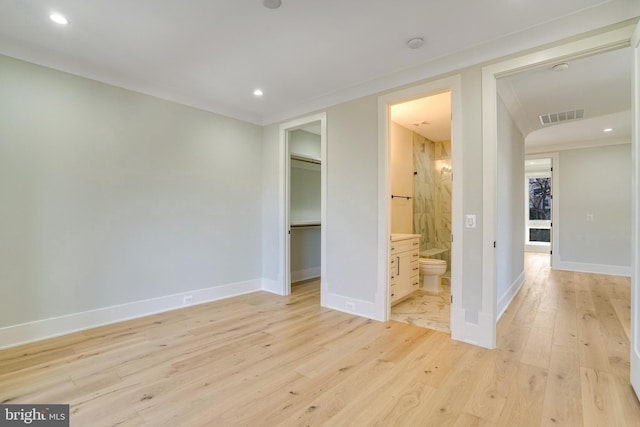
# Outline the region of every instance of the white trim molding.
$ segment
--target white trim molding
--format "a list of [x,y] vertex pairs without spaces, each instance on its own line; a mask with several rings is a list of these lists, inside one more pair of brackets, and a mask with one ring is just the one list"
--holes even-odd
[[[379,321],[386,321],[379,317],[379,311],[374,302],[368,301],[328,292],[326,292],[322,306],[327,308],[362,317]],[[348,307],[353,307],[353,310],[348,309]]]
[[631,275],[631,266],[624,266],[604,264],[599,264],[575,262],[559,260],[553,267],[553,269],[560,270],[608,275],[612,275],[630,277]]
[[[11,347],[114,323],[155,314],[241,295],[262,290],[262,279],[252,280],[190,291],[91,310],[87,311],[0,328],[0,349]],[[187,304],[183,303],[187,297],[191,297],[191,302]]]
[[[525,251],[551,253],[550,264],[552,268],[560,261],[560,256],[559,233],[561,224],[560,221],[560,183],[559,179],[560,175],[560,164],[558,152],[548,152],[536,154],[525,155],[525,160],[551,158],[551,169],[550,173],[552,182],[552,195],[551,244],[540,247],[541,251],[534,245],[525,245]],[[525,210],[528,210],[528,187],[525,193]],[[525,222],[527,219],[527,215],[525,212]]]
[[520,274],[509,287],[507,291],[498,302],[497,313],[497,318],[500,319],[515,297],[522,287],[525,281],[525,273],[523,270]]
[[448,77],[417,85],[380,96],[378,100],[378,245],[378,281],[374,304],[374,312],[372,318],[384,321],[390,319],[390,305],[388,285],[389,243],[391,227],[390,222],[389,134],[389,110],[392,105],[449,91],[451,95],[452,127],[451,125],[452,167],[455,178],[452,183],[452,233],[454,237],[451,249],[451,289],[453,297],[451,308],[451,335],[453,339],[468,342],[475,342],[475,336],[467,337],[464,325],[464,313],[462,309],[463,255],[462,244],[462,185],[463,181],[462,120],[461,75]]
[[321,277],[321,267],[314,267],[312,268],[299,270],[291,271],[291,282],[293,283],[305,280]]
[[577,57],[586,56],[629,46],[636,22],[612,29],[605,29],[598,33],[585,36],[579,39],[555,46],[538,50],[527,54],[485,66],[482,70],[482,117],[483,139],[483,253],[482,308],[479,314],[479,322],[482,323],[482,319],[491,319],[486,321],[488,330],[483,334],[488,340],[484,345],[493,349],[496,344],[496,335],[497,317],[496,280],[497,262],[494,245],[496,238],[497,175],[496,171],[497,155],[497,78],[544,65]]
[[640,245],[640,228],[638,224],[640,220],[640,23],[637,23],[631,42],[632,52],[632,115],[632,197],[631,276],[631,297],[630,370],[630,382],[638,398],[640,398],[640,292]]
[[288,132],[297,129],[314,122],[320,122],[321,162],[320,166],[321,178],[321,261],[320,271],[321,281],[321,305],[325,306],[324,301],[324,295],[328,289],[326,284],[321,279],[326,276],[326,228],[327,178],[327,116],[326,111],[279,124],[279,184],[278,188],[279,208],[278,228],[279,234],[279,262],[278,277],[275,283],[268,283],[268,291],[281,295],[289,295],[291,291],[292,272],[290,270],[290,237],[289,230],[290,182],[289,184],[290,162]]

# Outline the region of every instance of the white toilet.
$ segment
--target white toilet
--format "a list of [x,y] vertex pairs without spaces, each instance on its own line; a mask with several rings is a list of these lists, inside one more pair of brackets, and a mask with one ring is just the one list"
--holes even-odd
[[444,260],[420,257],[419,260],[420,275],[422,276],[422,289],[428,292],[436,293],[440,293],[440,278],[447,270],[447,262]]

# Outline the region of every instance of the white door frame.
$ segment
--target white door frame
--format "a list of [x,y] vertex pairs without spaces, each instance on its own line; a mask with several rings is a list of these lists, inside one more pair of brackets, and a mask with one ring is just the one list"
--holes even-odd
[[587,56],[606,51],[630,46],[635,23],[563,44],[486,66],[482,70],[483,165],[483,247],[482,310],[478,318],[485,316],[492,321],[480,326],[488,329],[483,335],[487,337],[486,347],[494,348],[496,344],[497,305],[496,276],[497,262],[495,254],[495,247],[497,223],[497,190],[497,97],[496,79],[528,69],[583,56]]
[[451,335],[453,339],[465,341],[464,330],[464,312],[462,308],[462,228],[462,188],[463,176],[461,79],[460,74],[450,77],[414,86],[380,96],[378,100],[378,151],[379,155],[378,194],[378,282],[375,300],[376,320],[387,321],[390,317],[389,276],[389,248],[391,224],[389,158],[389,136],[390,106],[416,99],[426,97],[451,90],[452,125],[451,130],[452,162],[453,181],[452,186],[452,231],[453,237],[451,259],[451,282],[453,301],[451,308]]
[[322,306],[326,293],[326,249],[326,218],[327,182],[327,123],[326,113],[322,112],[280,124],[279,129],[279,222],[279,245],[280,259],[278,275],[278,284],[275,293],[288,296],[291,292],[290,257],[290,221],[289,217],[290,197],[290,171],[289,132],[303,127],[311,123],[320,122],[321,160],[320,168],[321,172],[321,295]]
[[[525,154],[525,160],[542,159],[551,159],[551,169],[552,193],[551,246],[550,266],[558,265],[559,259],[559,238],[560,214],[558,201],[560,197],[559,174],[560,168],[558,152],[547,153]],[[525,195],[525,222],[528,214],[528,182],[524,182],[526,190]]]
[[640,400],[640,282],[640,262],[638,258],[640,254],[640,228],[637,224],[640,220],[640,102],[640,22],[636,27],[632,38],[631,45],[633,54],[632,89],[632,210],[632,245],[631,278],[631,330],[630,381],[636,395]]

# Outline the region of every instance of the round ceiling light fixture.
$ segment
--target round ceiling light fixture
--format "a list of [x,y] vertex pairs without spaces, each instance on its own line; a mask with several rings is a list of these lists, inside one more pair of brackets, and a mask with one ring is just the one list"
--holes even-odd
[[255,89],[253,93],[255,95],[253,96],[259,97],[263,96],[263,91],[260,89]]
[[424,39],[419,37],[415,37],[407,41],[407,46],[412,49],[417,49],[423,46],[424,42]]
[[267,8],[272,9],[276,9],[280,7],[282,3],[281,0],[262,0],[263,5]]
[[561,72],[565,71],[569,68],[569,64],[567,63],[561,63],[553,66],[551,69],[554,72]]
[[603,129],[603,132],[612,132],[613,130],[613,128],[607,128]]
[[53,13],[48,17],[54,22],[61,25],[66,25],[68,24],[68,20],[62,15],[58,13]]

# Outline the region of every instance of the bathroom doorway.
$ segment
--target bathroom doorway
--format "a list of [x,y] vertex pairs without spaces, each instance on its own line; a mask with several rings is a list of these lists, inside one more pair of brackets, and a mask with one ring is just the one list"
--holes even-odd
[[392,105],[389,116],[389,175],[391,192],[390,203],[391,228],[390,319],[447,333],[451,333],[451,259],[452,237],[452,203],[451,90]]

